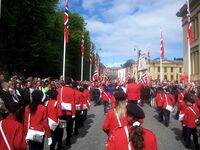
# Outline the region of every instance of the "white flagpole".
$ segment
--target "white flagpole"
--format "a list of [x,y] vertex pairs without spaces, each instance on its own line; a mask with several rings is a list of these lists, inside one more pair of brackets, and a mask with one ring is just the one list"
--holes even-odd
[[189,35],[188,37],[188,83],[190,83],[191,79],[191,62],[190,49],[190,44]]
[[81,61],[81,81],[83,81],[83,56],[82,54]]
[[162,84],[162,58],[160,56],[160,81]]
[[90,75],[89,80],[91,81],[92,68],[92,64],[90,62]]
[[65,81],[65,66],[66,52],[66,41],[65,30],[64,33],[64,44],[63,57],[63,81]]

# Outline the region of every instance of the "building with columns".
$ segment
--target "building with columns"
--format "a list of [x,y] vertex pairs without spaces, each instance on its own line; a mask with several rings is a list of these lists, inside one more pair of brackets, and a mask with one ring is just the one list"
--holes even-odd
[[184,48],[183,52],[184,56],[183,55],[184,59],[183,65],[184,63],[184,69],[187,74],[188,70],[188,55],[192,56],[191,57],[191,80],[195,81],[200,80],[200,40],[199,36],[200,24],[200,1],[198,0],[190,0],[190,10],[192,18],[193,36],[193,42],[191,46],[191,50],[189,55],[188,53],[188,49],[187,34],[187,8],[186,4],[181,7],[179,11],[176,15],[179,17],[182,17],[183,36],[183,40]]

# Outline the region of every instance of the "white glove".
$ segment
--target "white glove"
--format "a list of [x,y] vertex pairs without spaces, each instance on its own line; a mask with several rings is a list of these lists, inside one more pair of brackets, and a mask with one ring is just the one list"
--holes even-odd
[[75,115],[72,115],[72,118],[75,118]]
[[83,115],[83,111],[81,111],[81,115]]
[[50,146],[52,143],[52,138],[50,138],[52,137],[48,138],[48,145]]

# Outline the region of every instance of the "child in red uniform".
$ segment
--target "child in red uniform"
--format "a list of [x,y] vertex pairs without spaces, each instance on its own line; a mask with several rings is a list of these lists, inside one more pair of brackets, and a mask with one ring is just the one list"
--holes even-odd
[[114,93],[114,96],[116,100],[115,103],[115,107],[113,109],[109,110],[104,121],[102,128],[104,132],[108,134],[108,136],[111,136],[113,131],[120,127],[122,127],[126,125],[127,125],[126,114],[126,96],[124,92],[118,92]]
[[128,106],[127,104],[127,115],[128,125],[122,128],[118,128],[114,133],[113,136],[109,138],[108,146],[107,149],[110,150],[157,150],[157,145],[156,138],[155,134],[151,131],[141,126],[141,119],[144,119],[145,115],[142,109],[137,105],[133,104],[129,104]]
[[[16,121],[16,119],[17,111],[19,110],[19,106],[18,103],[14,102],[11,102],[8,109],[9,113],[9,115],[4,119],[0,122],[0,149],[3,150],[9,150],[7,149],[14,150],[26,150],[26,146],[25,137],[23,131],[23,125],[20,123]],[[9,144],[6,144],[6,140],[7,142]]]
[[110,93],[108,92],[108,88],[106,87],[104,87],[104,89],[102,93],[102,99],[104,107],[104,114],[106,115],[109,109],[109,105],[111,97]]
[[199,147],[197,133],[197,128],[196,121],[199,117],[199,112],[198,108],[194,105],[193,106],[194,101],[191,96],[191,95],[187,93],[184,95],[184,99],[186,102],[186,106],[187,104],[185,111],[184,120],[183,118],[183,123],[185,126],[185,132],[184,136],[185,146],[188,148],[192,147],[191,146],[191,140],[190,138],[192,134],[193,136],[193,141],[195,145],[195,148],[198,150],[199,150]]

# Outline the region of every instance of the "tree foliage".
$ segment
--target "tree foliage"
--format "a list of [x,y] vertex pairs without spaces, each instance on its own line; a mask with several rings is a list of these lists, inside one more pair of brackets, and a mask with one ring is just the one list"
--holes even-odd
[[[62,72],[63,46],[64,27],[63,24],[63,12],[55,11],[55,7],[58,1],[59,0],[13,0],[15,1],[2,0],[2,16],[0,22],[0,70],[4,70],[10,75],[15,72],[27,76],[31,75],[38,76],[51,76],[58,77]],[[79,14],[75,13],[69,13],[69,24],[70,28],[69,43],[67,46],[66,57],[66,74],[76,79],[80,79],[81,46],[81,37],[82,31],[85,31],[85,47],[84,70],[85,79],[88,79],[89,65],[89,60],[90,36],[89,32],[85,28],[86,24],[84,20]]]

